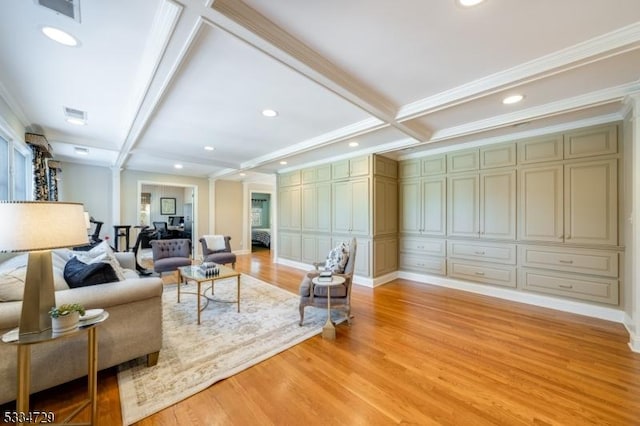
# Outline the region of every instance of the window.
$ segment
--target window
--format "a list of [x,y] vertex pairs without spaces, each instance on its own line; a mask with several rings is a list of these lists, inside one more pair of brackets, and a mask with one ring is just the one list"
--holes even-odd
[[9,200],[9,179],[10,175],[9,168],[9,145],[8,141],[0,137],[0,200]]
[[18,149],[14,149],[14,156],[13,160],[14,164],[13,183],[13,200],[27,200],[27,159],[26,155],[22,154]]

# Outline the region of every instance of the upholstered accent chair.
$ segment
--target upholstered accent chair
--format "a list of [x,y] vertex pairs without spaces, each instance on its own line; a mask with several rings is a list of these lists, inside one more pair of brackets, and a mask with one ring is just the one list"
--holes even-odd
[[154,240],[150,241],[152,249],[154,271],[162,276],[162,273],[176,271],[178,267],[191,265],[191,240],[187,239],[172,239],[168,240]]
[[[335,268],[336,259],[334,255],[337,247],[327,257],[326,262],[317,262],[313,263],[315,270],[308,272],[303,279],[299,288],[300,302],[299,306],[300,316],[300,321],[299,325],[302,326],[304,318],[304,308],[308,306],[327,308],[327,286],[314,286],[312,279],[318,276],[320,272],[330,266]],[[350,299],[353,275],[354,271],[357,247],[357,242],[354,237],[348,244],[348,256],[344,265],[344,259],[341,259],[345,269],[340,273],[333,272],[333,276],[342,276],[345,280],[345,284],[338,286],[332,286],[330,290],[331,300],[331,308],[342,309],[345,311],[347,322],[351,326],[351,306]]]
[[[199,239],[202,246],[203,260],[205,262],[212,262],[218,264],[232,264],[232,268],[235,269],[236,259],[236,255],[232,252],[230,244],[231,236],[226,236],[206,235]],[[224,247],[222,247],[222,237],[224,240]]]

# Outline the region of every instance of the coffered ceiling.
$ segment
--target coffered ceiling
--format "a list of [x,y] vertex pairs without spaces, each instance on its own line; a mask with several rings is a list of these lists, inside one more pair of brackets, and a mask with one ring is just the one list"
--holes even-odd
[[[377,152],[400,159],[461,144],[489,142],[622,119],[625,96],[640,92],[640,2],[636,0],[488,0],[473,8],[463,8],[454,0],[321,0],[182,0],[80,0],[80,22],[38,5],[38,0],[5,0],[0,3],[0,95],[26,128],[42,131],[53,146],[56,159],[143,171],[231,179],[247,179],[342,157]],[[77,47],[62,46],[44,37],[39,28],[46,25],[63,29],[80,40]],[[75,126],[64,121],[64,106],[88,112],[85,126]],[[517,93],[525,96],[519,104],[504,105],[503,97]],[[89,155],[76,156],[75,147],[89,148]],[[277,117],[263,117],[265,108],[277,111]]]

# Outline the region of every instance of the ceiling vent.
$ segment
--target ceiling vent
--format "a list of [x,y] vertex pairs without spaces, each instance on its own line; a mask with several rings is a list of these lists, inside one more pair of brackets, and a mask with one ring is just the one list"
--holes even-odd
[[79,110],[67,107],[64,107],[64,111],[65,117],[69,118],[73,118],[86,121],[87,115],[88,114],[84,111]]
[[34,0],[37,4],[51,10],[56,13],[62,15],[66,16],[80,23],[80,0]]

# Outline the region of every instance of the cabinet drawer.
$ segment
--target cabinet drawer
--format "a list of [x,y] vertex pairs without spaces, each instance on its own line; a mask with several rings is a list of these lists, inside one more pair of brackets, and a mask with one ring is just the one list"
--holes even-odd
[[548,247],[524,246],[520,246],[520,264],[525,267],[542,268],[552,269],[562,271],[589,274],[617,278],[618,276],[618,253],[606,251],[581,249],[567,249]]
[[402,252],[410,252],[426,254],[434,256],[446,256],[446,247],[445,240],[409,238],[402,238],[400,246]]
[[449,240],[447,249],[450,257],[473,260],[493,262],[516,265],[516,245],[512,244],[500,244],[478,243],[474,243],[459,241],[453,241]]
[[582,276],[568,273],[521,268],[520,285],[522,289],[539,292],[569,297],[579,299],[617,305],[618,303],[618,280],[605,278],[586,278]]
[[451,277],[508,287],[516,288],[516,268],[512,266],[460,261],[453,259],[448,261],[448,272]]
[[446,275],[446,262],[445,258],[424,256],[415,254],[400,253],[400,269],[441,275]]

